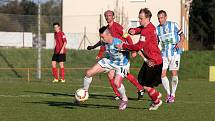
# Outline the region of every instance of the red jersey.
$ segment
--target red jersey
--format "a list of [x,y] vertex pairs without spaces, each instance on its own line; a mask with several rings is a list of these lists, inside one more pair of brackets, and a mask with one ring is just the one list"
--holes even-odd
[[[131,44],[133,44],[131,37],[129,36],[126,38],[124,38],[122,37],[124,33],[123,31],[123,27],[119,24],[115,22],[113,22],[113,24],[111,26],[107,25],[108,28],[111,34],[114,38],[117,38],[121,40],[126,43]],[[103,46],[101,46],[99,52],[97,56],[99,57],[103,57],[102,56],[105,50],[105,47]]]
[[[59,54],[65,42],[67,42],[65,34],[61,31],[57,32],[54,33],[55,43],[55,49],[54,53],[57,54]],[[64,48],[63,54],[66,54],[66,48]]]
[[152,23],[149,23],[146,27],[142,28],[134,28],[135,30],[135,34],[141,33],[139,34],[141,34],[140,39],[137,43],[133,45],[123,44],[123,49],[127,49],[136,51],[141,50],[145,51],[144,52],[145,57],[150,61],[154,62],[156,66],[157,65],[158,65],[162,63],[162,58],[161,53],[158,47],[157,38],[156,29]]

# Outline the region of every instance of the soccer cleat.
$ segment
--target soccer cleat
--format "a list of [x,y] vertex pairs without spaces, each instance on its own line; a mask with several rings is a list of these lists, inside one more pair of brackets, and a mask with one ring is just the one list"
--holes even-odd
[[65,83],[65,80],[64,79],[60,79],[59,82]]
[[143,96],[145,92],[144,90],[138,90],[138,99],[139,101],[142,97],[143,99]]
[[121,111],[126,109],[127,105],[128,105],[128,101],[125,101],[121,100],[119,106],[119,110],[121,110]]
[[116,96],[112,99],[117,100],[121,99],[120,98],[120,96]]
[[169,99],[168,103],[174,103],[175,99],[174,95],[173,97],[172,95]]
[[51,82],[56,83],[60,81],[57,79],[55,79]]
[[157,110],[162,104],[162,100],[159,100],[159,103],[155,104],[156,103],[152,103],[149,109],[150,110]]
[[171,95],[167,95],[165,102],[168,103],[169,103],[169,101],[171,97]]

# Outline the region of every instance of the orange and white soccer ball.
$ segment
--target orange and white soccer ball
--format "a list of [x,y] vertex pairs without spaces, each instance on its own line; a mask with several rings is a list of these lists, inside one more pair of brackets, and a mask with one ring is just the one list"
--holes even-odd
[[78,89],[75,93],[75,99],[80,102],[84,102],[85,101],[89,98],[89,94],[88,91],[82,88]]

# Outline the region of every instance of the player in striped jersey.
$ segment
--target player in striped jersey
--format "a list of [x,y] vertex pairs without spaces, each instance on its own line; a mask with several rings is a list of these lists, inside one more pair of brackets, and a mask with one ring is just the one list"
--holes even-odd
[[[122,26],[118,23],[114,21],[115,17],[114,16],[114,12],[110,10],[107,10],[104,14],[106,20],[108,24],[106,27],[107,27],[111,34],[114,38],[118,38],[123,42],[130,44],[133,44],[131,37],[127,34],[125,32]],[[127,73],[126,78],[128,80],[136,87],[137,87],[138,91],[138,98],[139,100],[142,96],[143,97],[144,92],[142,87],[135,78],[133,74],[129,73]],[[114,84],[114,70],[113,70],[109,72],[108,71],[108,75],[109,81],[111,85],[116,96],[115,95],[114,99],[117,100],[120,98],[120,95],[116,88],[116,86]],[[100,46],[100,49],[98,54],[96,58],[98,60],[102,58],[103,54],[105,51],[105,46],[102,45],[100,40],[98,43],[93,46],[88,46],[87,49],[90,50],[95,48],[99,46]],[[136,52],[134,50],[131,55],[134,57],[136,56]],[[129,61],[128,70],[130,67],[130,63]]]
[[105,53],[105,57],[100,60],[92,67],[88,70],[86,72],[84,80],[83,88],[88,91],[90,85],[92,81],[92,76],[93,76],[98,73],[105,72],[105,71],[108,72],[112,70],[116,71],[115,72],[114,81],[115,86],[116,86],[119,93],[120,93],[121,99],[119,106],[119,110],[123,110],[126,109],[128,101],[128,99],[125,93],[125,88],[122,83],[123,78],[126,77],[126,76],[128,72],[128,67],[127,67],[129,63],[128,56],[129,52],[127,51],[121,51],[115,47],[117,46],[117,45],[122,43],[122,41],[120,39],[116,38],[113,37],[107,27],[103,26],[103,27],[99,29],[100,36],[103,40],[105,43],[105,45],[104,45],[106,49]]
[[[182,47],[184,40],[184,35],[177,23],[169,21],[167,21],[167,15],[165,11],[164,10],[160,10],[157,15],[159,23],[160,23],[156,28],[159,40],[159,46],[161,50],[162,54],[163,63],[162,76],[162,83],[164,87],[167,92],[167,96],[166,101],[168,103],[173,103],[175,100],[175,94],[178,83],[178,76],[177,72],[179,69],[180,59],[182,51]],[[170,71],[172,71],[172,82],[171,80],[172,88],[170,92],[170,90],[169,81],[166,75],[167,69],[169,68]]]

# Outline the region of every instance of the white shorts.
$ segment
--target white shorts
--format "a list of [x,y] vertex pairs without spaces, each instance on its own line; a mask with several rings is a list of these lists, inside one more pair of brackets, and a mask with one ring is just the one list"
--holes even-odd
[[163,61],[163,68],[161,69],[166,70],[169,68],[170,72],[172,70],[179,70],[180,62],[180,54],[176,54],[176,55],[168,57],[162,57]]
[[102,59],[98,61],[98,63],[101,67],[105,69],[105,72],[109,72],[111,70],[115,70],[116,72],[115,73],[123,77],[124,79],[126,77],[129,70],[130,64],[129,62],[127,65],[123,66],[119,66],[113,63],[110,63],[110,60],[106,58],[102,58]]

